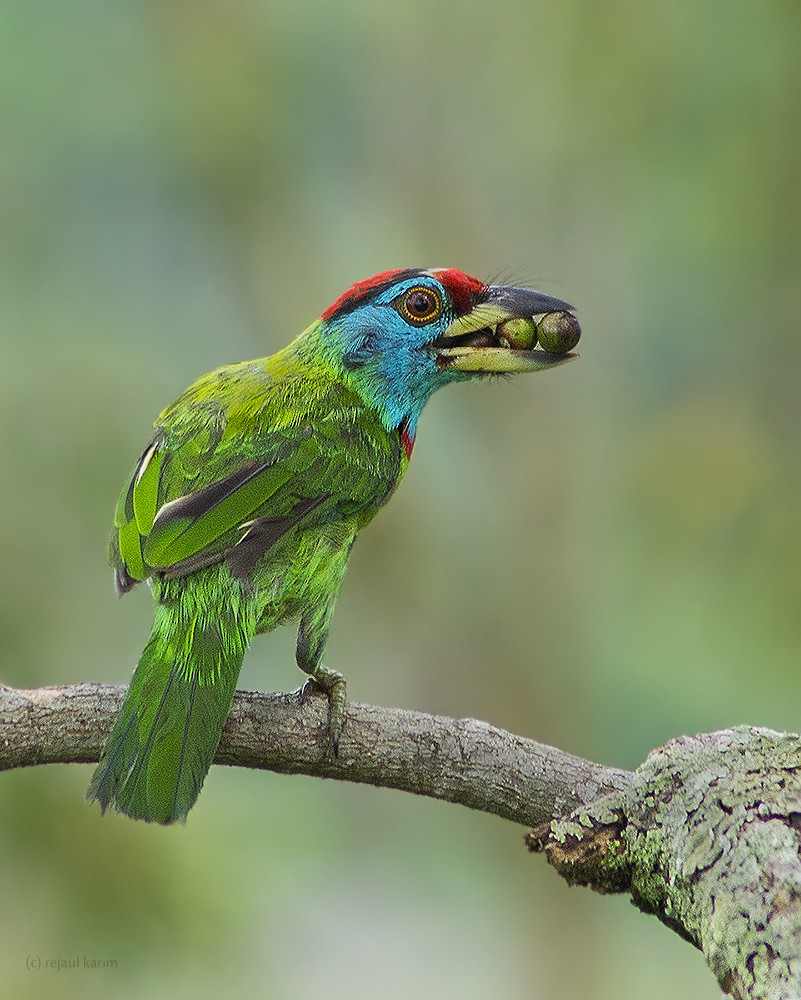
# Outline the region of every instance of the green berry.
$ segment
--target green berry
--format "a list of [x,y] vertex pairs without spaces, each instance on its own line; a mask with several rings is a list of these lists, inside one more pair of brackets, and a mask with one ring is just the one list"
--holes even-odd
[[498,325],[496,333],[501,342],[514,350],[532,350],[537,344],[537,327],[532,318],[513,318],[503,322]]
[[564,354],[572,350],[578,344],[581,334],[580,326],[575,316],[568,312],[553,312],[543,316],[537,327],[537,336],[540,344],[545,351],[558,354]]

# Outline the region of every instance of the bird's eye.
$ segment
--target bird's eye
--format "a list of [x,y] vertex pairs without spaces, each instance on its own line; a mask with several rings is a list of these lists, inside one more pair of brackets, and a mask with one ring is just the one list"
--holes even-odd
[[417,287],[411,289],[404,294],[399,304],[401,314],[406,320],[414,325],[423,325],[439,317],[442,310],[442,305],[440,297],[434,290],[426,287]]

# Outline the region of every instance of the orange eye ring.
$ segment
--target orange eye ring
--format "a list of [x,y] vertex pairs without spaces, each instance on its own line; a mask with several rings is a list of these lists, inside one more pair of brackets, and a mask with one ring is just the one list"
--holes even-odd
[[416,286],[404,293],[399,304],[399,312],[407,322],[418,327],[438,319],[442,312],[442,303],[441,298],[437,292],[426,286]]

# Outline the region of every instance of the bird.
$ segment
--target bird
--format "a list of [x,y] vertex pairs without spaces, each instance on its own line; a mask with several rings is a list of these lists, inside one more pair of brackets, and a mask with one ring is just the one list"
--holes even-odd
[[346,707],[346,678],[323,662],[332,617],[354,539],[396,490],[410,462],[420,415],[431,394],[446,384],[557,367],[577,355],[513,349],[497,333],[503,322],[573,309],[568,303],[536,290],[487,283],[454,268],[387,270],[351,286],[290,344],[269,357],[224,365],[198,379],[157,417],[154,434],[139,458],[117,502],[109,554],[119,596],[147,580],[155,603],[152,629],[90,783],[86,798],[136,819],[163,824],[183,822],[200,793],[230,711],[243,658],[254,636],[288,621],[297,622],[296,664],[329,696],[328,737],[331,752],[338,753]]

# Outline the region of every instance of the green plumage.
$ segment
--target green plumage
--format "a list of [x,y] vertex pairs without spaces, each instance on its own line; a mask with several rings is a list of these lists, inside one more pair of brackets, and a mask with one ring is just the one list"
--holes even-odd
[[167,823],[184,817],[198,796],[230,708],[243,657],[255,629],[252,610],[236,593],[230,606],[214,598],[225,583],[225,567],[217,566],[204,570],[206,586],[179,587],[169,581],[158,585],[159,597],[152,634],[144,650],[110,739],[105,759],[94,775],[88,794],[105,805],[114,800],[118,809],[131,817]]
[[204,376],[158,418],[155,437],[136,466],[118,502],[110,554],[121,592],[150,577],[156,601],[155,622],[102,760],[90,784],[88,795],[133,817],[165,823],[183,819],[197,797],[217,747],[230,707],[244,654],[255,632],[268,631],[287,619],[299,620],[298,661],[325,685],[329,675],[321,663],[331,617],[354,536],[388,498],[408,464],[397,432],[386,430],[375,411],[331,371],[292,347],[269,359],[226,366]]
[[253,636],[291,619],[298,622],[296,663],[329,693],[331,745],[337,751],[345,707],[345,678],[322,663],[333,611],[355,536],[390,497],[407,468],[418,418],[428,398],[439,386],[502,371],[536,371],[563,363],[573,356],[506,350],[492,332],[496,323],[570,307],[537,291],[489,285],[453,269],[386,271],[354,286],[289,346],[270,358],[225,366],[201,378],[159,416],[154,435],[136,465],[116,505],[110,556],[120,594],[147,579],[157,603],[153,627],[87,796],[136,818],[166,823],[184,819],[196,799],[215,754],[231,704],[243,658]]

